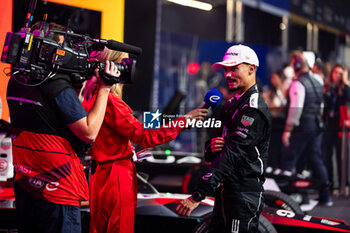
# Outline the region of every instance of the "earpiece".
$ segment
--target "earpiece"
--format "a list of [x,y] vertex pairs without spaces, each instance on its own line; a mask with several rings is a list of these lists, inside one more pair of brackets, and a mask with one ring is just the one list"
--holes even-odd
[[301,56],[295,56],[294,59],[293,67],[295,72],[299,72],[302,68],[304,64],[304,62]]

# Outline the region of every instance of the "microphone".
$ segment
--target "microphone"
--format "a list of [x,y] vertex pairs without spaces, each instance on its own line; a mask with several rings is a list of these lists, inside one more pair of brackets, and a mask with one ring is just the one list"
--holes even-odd
[[106,47],[110,49],[125,52],[129,53],[139,56],[137,55],[141,55],[142,51],[143,50],[139,47],[138,47],[124,43],[123,43],[116,41],[112,40],[108,40],[107,43]]
[[220,104],[220,103],[222,99],[222,94],[218,89],[214,88],[210,90],[209,90],[205,96],[204,99],[204,103],[201,108],[206,108],[208,109],[210,107],[215,107]]

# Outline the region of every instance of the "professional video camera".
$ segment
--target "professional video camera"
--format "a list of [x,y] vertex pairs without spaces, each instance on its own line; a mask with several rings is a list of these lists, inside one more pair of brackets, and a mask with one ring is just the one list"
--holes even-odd
[[[12,65],[12,69],[18,73],[28,75],[31,79],[31,84],[39,85],[57,73],[65,73],[70,75],[72,81],[80,82],[91,77],[95,68],[104,69],[104,63],[95,61],[90,56],[91,51],[103,51],[105,46],[110,49],[129,53],[135,55],[140,55],[142,50],[134,46],[112,40],[97,39],[84,35],[77,34],[69,31],[67,26],[66,31],[56,30],[50,30],[46,21],[47,15],[44,16],[44,20],[40,24],[39,28],[35,29],[30,28],[32,18],[32,14],[36,5],[36,0],[31,0],[28,12],[24,27],[18,32],[8,32],[6,38],[1,59],[1,61]],[[120,63],[115,63],[121,73],[120,78],[112,77],[101,77],[106,84],[123,83],[132,83],[136,62],[134,59],[126,58]],[[59,43],[52,38],[53,34],[65,36],[63,43]]]

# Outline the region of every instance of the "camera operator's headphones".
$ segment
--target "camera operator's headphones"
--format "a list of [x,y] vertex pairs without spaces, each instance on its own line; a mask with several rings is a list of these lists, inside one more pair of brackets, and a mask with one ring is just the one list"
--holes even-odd
[[299,72],[306,64],[305,61],[302,56],[298,55],[293,57],[294,60],[293,64],[293,68],[295,72]]
[[50,31],[51,26],[49,22],[45,21],[39,21],[33,25],[31,29],[32,33],[33,32],[37,30],[38,30],[40,34],[40,36],[50,39],[55,40],[57,40],[57,38],[55,38],[55,34],[51,32]]
[[[59,40],[59,34],[55,32],[50,31],[52,30],[56,30],[63,31],[63,32],[67,30],[69,32],[73,32],[70,28],[66,28],[66,27],[52,22],[50,23],[46,21],[39,21],[33,25],[31,29],[33,33],[34,30],[40,30],[40,34],[44,37],[55,41],[58,42]],[[40,29],[41,27],[41,31]],[[63,35],[62,33],[61,35]]]

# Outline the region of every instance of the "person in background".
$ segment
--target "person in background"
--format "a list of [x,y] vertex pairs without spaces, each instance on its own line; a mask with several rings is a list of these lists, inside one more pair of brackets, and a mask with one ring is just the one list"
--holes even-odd
[[236,91],[235,97],[229,100],[223,108],[221,115],[222,127],[213,130],[212,138],[206,143],[205,152],[205,158],[207,162],[212,162],[207,174],[203,176],[195,190],[189,198],[183,200],[176,208],[176,212],[182,216],[188,216],[200,203],[206,196],[211,195],[215,192],[215,204],[211,219],[209,232],[217,233],[222,232],[258,232],[258,220],[262,209],[263,197],[263,184],[265,180],[264,172],[267,158],[271,122],[267,107],[258,91],[256,83],[256,72],[259,62],[257,55],[251,48],[243,45],[236,45],[230,47],[226,52],[222,62],[217,62],[212,67],[213,71],[224,67],[224,74],[229,87],[232,91]]
[[[88,187],[81,160],[85,155],[89,146],[95,139],[102,124],[106,109],[108,96],[111,86],[104,84],[101,80],[99,74],[96,69],[95,73],[97,82],[99,83],[96,100],[89,113],[84,110],[72,85],[73,81],[70,76],[59,72],[39,85],[37,80],[23,74],[13,74],[9,81],[7,89],[7,99],[10,112],[12,131],[16,136],[13,142],[13,163],[15,170],[14,190],[16,201],[16,222],[20,233],[42,232],[59,233],[72,233],[81,232],[80,202],[88,199]],[[117,69],[115,65],[106,61],[105,73],[112,76],[117,76]],[[59,44],[63,35],[52,35]]]
[[[291,61],[297,79],[293,81],[289,90],[289,97],[288,114],[282,138],[283,148],[283,159],[281,164],[281,168],[285,175],[291,175],[298,161],[303,155],[307,156],[308,164],[312,170],[314,178],[318,179],[328,184],[328,176],[327,171],[322,159],[321,145],[323,128],[322,123],[321,114],[323,102],[323,95],[322,90],[323,84],[323,80],[318,77],[313,75],[310,71],[306,60],[301,52],[294,52]],[[319,202],[321,205],[332,206],[333,204],[330,193],[328,186],[319,190]]]
[[324,64],[320,58],[316,58],[316,59],[311,71],[313,71],[311,72],[320,76],[322,80],[325,80],[325,66]]
[[[135,143],[145,148],[156,146],[175,139],[184,129],[179,124],[170,128],[150,129],[144,129],[143,124],[134,117],[130,108],[121,98],[121,84],[114,84],[108,97],[108,101],[106,113],[101,129],[92,147],[92,155],[96,165],[92,170],[90,178],[90,216],[91,214],[90,229],[90,233],[101,233],[105,232],[112,233],[130,233],[134,232],[134,218],[136,213],[137,193],[137,177],[133,157],[135,153],[131,142]],[[89,112],[97,97],[98,84],[92,79],[85,84],[83,105]],[[102,61],[120,62],[122,58],[128,57],[126,53],[106,49],[96,59]],[[188,119],[203,120],[209,110],[206,109],[196,109],[175,120],[176,122],[184,121]]]
[[334,65],[335,64],[329,61],[325,61],[327,62],[324,62],[325,73],[325,77],[328,77],[330,74]]
[[281,140],[286,118],[285,113],[286,111],[287,99],[283,92],[283,84],[285,77],[282,71],[272,73],[270,82],[271,82],[270,88],[262,95],[269,109],[271,116],[272,124],[271,133],[271,137],[269,149],[269,155],[267,172],[272,172],[273,169],[275,173],[280,173],[280,162],[282,154],[282,142]]
[[282,89],[282,93],[286,96],[288,96],[289,89],[292,82],[295,77],[295,75],[293,67],[289,64],[288,64],[284,66],[283,71],[282,71],[285,77],[285,79],[283,83]]
[[[342,174],[344,171],[347,175],[347,165],[345,171],[342,170],[342,164],[348,161],[342,161],[342,153],[345,153],[342,148],[343,138],[343,128],[347,129],[350,128],[350,124],[347,105],[350,101],[350,88],[348,84],[348,75],[346,67],[343,65],[337,64],[333,66],[330,74],[325,81],[324,88],[324,103],[325,101],[324,113],[325,131],[323,140],[325,143],[323,144],[324,158],[327,169],[334,194],[338,195]],[[333,174],[333,149],[336,148],[337,174],[338,178],[336,183]],[[348,176],[346,180],[346,185],[349,185]]]
[[[192,106],[201,106],[203,103],[203,98],[206,94],[208,90],[208,86],[207,81],[210,74],[211,69],[210,68],[211,64],[208,62],[202,62],[198,71],[196,75],[196,80],[194,84],[194,89],[193,94],[194,105],[189,105]],[[197,145],[196,146],[197,150],[195,150],[199,153],[204,153],[204,150],[202,146],[205,142],[208,139],[209,135],[208,129],[201,128],[196,130],[196,141]]]

